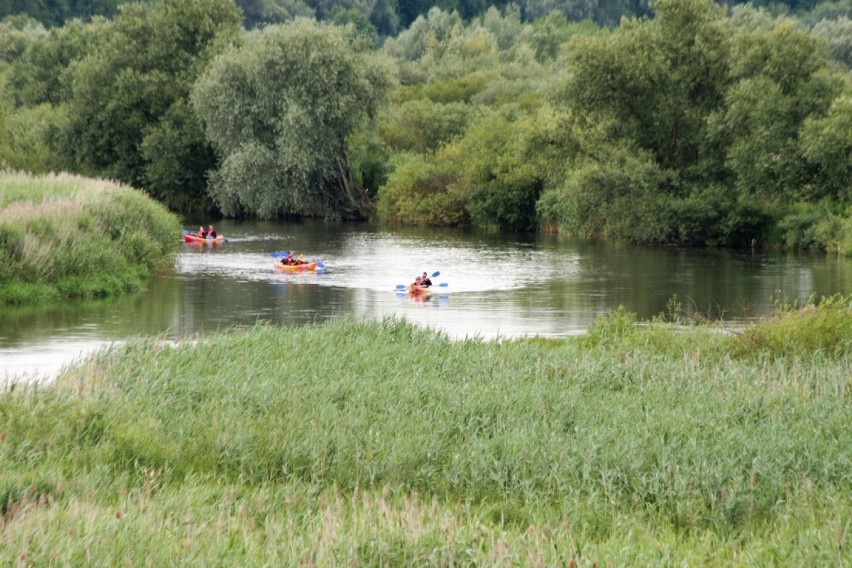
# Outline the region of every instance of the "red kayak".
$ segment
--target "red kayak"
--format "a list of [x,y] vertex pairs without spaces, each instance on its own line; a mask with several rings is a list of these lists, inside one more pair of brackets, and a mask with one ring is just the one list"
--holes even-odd
[[304,262],[300,264],[293,265],[283,264],[280,262],[275,262],[275,269],[287,272],[311,271],[315,271],[317,267],[318,262]]
[[224,242],[224,238],[221,234],[214,238],[206,237],[200,237],[196,235],[190,234],[183,234],[184,243],[220,243]]

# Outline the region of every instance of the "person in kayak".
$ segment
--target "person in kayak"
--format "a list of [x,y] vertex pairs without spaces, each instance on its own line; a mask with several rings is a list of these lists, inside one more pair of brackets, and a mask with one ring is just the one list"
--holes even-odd
[[300,253],[298,257],[294,263],[292,264],[299,265],[305,264],[305,262],[303,258],[303,254]]
[[282,265],[293,265],[294,263],[293,252],[289,250],[287,256],[280,261]]
[[419,276],[417,276],[414,283],[411,285],[418,288],[422,286],[422,278]]
[[427,288],[431,286],[432,284],[431,280],[428,276],[426,272],[423,272],[422,277],[420,277],[420,286]]
[[207,234],[207,232],[205,231],[203,226],[200,226],[198,232],[197,231],[197,236],[201,238],[206,238]]
[[209,225],[208,231],[207,231],[206,235],[208,238],[212,238],[214,239],[218,236],[213,225]]

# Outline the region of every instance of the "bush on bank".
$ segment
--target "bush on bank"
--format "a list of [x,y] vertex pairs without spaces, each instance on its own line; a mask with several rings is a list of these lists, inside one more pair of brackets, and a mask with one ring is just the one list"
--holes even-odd
[[46,302],[68,297],[87,298],[112,295],[140,289],[151,271],[169,265],[180,230],[179,220],[163,206],[137,190],[109,181],[89,179],[65,174],[37,176],[3,171],[0,175],[0,304]]
[[47,386],[10,386],[0,399],[0,524],[0,562],[75,563],[94,558],[102,562],[321,565],[498,565],[765,564],[820,565],[845,563],[852,476],[852,443],[848,338],[816,350],[799,336],[843,337],[852,320],[850,299],[838,299],[785,313],[737,335],[702,326],[682,328],[655,322],[637,327],[635,317],[621,309],[594,326],[586,337],[561,340],[459,341],[396,319],[362,324],[348,319],[294,329],[266,327],[210,335],[201,343],[142,340],[104,351]]

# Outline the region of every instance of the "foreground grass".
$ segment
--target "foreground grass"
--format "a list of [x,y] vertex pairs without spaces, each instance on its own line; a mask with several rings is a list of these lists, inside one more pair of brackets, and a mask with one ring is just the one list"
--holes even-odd
[[0,399],[0,564],[298,565],[634,565],[849,565],[852,510],[852,414],[850,410],[852,315],[848,299],[835,299],[821,306],[789,311],[736,335],[656,323],[640,326],[622,310],[595,325],[585,337],[564,340],[460,341],[395,320],[363,324],[347,320],[291,330],[265,327],[210,336],[202,343],[169,344],[146,339],[103,352],[49,386],[10,386]]
[[180,229],[179,221],[163,207],[136,190],[112,182],[67,175],[32,176],[24,173],[0,172],[0,304],[15,304],[48,302],[67,297],[87,298],[111,295],[139,289],[151,271],[169,264]]

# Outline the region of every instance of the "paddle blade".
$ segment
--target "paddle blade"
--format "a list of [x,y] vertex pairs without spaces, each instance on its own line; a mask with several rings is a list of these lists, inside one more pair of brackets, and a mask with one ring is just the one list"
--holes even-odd
[[190,233],[190,231],[188,230],[184,230],[183,229],[182,234],[186,235]]
[[440,271],[436,271],[430,276],[433,277],[438,277],[440,275]]
[[326,265],[325,264],[321,262],[317,262],[317,268],[321,269],[325,269]]
[[437,285],[440,287],[447,287],[449,283],[443,282]]
[[396,289],[399,290],[403,290],[407,288],[407,286],[406,285],[398,284],[397,286],[396,284]]

